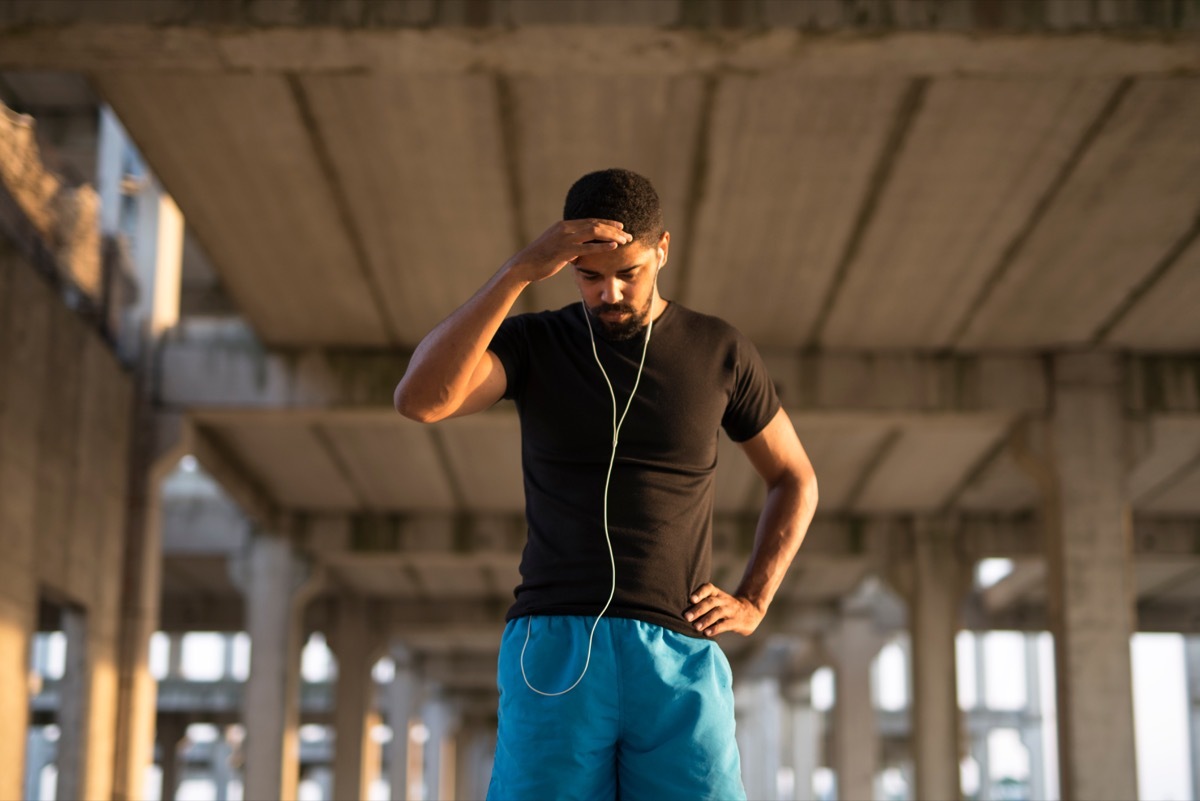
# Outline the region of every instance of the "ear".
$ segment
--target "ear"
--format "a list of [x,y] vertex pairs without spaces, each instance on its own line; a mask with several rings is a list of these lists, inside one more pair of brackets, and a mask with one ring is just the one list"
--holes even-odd
[[659,265],[658,269],[660,269],[666,264],[669,253],[670,234],[668,230],[664,232],[657,245],[657,249],[659,258]]

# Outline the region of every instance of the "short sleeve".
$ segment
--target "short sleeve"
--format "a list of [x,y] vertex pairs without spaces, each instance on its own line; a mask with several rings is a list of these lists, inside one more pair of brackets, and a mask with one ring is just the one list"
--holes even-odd
[[506,386],[503,398],[513,400],[518,398],[523,387],[529,358],[529,347],[527,333],[528,320],[526,315],[518,315],[504,319],[487,349],[495,354],[504,368],[506,376]]
[[722,426],[733,442],[745,442],[760,433],[774,417],[780,408],[780,402],[774,385],[757,349],[749,340],[739,333],[735,339],[734,383],[729,402],[722,420]]

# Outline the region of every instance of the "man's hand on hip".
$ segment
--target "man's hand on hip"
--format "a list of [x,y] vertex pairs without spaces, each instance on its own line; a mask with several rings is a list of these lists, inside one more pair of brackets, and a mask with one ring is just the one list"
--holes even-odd
[[685,611],[684,616],[695,628],[706,636],[710,637],[727,632],[734,632],[744,636],[755,632],[765,613],[747,599],[729,594],[712,584],[708,583],[703,585],[691,596],[692,606]]

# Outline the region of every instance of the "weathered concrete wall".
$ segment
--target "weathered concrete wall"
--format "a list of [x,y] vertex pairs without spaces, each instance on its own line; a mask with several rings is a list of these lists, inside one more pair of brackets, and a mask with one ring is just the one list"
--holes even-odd
[[87,744],[72,780],[84,799],[110,796],[116,685],[116,648],[133,383],[102,338],[64,304],[58,292],[6,241],[0,238],[0,554],[0,762],[0,798],[20,798],[28,708],[28,647],[41,592],[81,610],[86,620],[85,677],[87,705],[75,717],[84,728],[77,739]]

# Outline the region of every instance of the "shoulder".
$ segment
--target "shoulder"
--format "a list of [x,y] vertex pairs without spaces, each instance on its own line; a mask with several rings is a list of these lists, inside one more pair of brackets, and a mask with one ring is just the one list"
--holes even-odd
[[674,309],[674,314],[681,330],[685,330],[693,340],[708,347],[718,347],[723,345],[735,349],[754,348],[750,340],[733,325],[722,318],[691,309],[673,301],[669,309]]
[[556,332],[568,330],[577,327],[580,316],[577,302],[556,310],[550,310],[517,314],[506,318],[501,324],[500,329],[502,333],[530,337],[552,335]]

